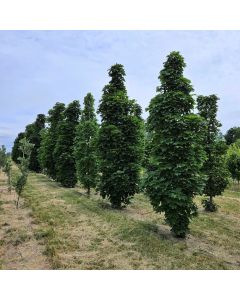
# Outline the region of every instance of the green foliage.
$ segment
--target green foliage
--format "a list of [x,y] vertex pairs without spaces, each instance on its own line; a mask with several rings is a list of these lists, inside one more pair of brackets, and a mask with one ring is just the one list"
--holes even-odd
[[41,170],[40,161],[39,163],[38,156],[38,151],[39,153],[41,135],[40,134],[41,130],[45,127],[45,115],[43,114],[38,114],[35,122],[26,126],[25,136],[29,141],[29,142],[34,144],[34,146],[31,153],[29,165],[29,169],[36,172],[40,172]]
[[94,99],[91,93],[88,93],[84,99],[84,108],[81,116],[81,120],[77,128],[74,150],[78,178],[79,180],[87,190],[90,195],[90,189],[96,187],[97,181],[98,170],[97,153],[96,144],[97,140],[98,126],[96,116],[94,110]]
[[6,148],[3,144],[0,149],[0,169],[5,167],[6,161],[7,159]]
[[237,180],[237,181],[239,185],[240,179],[240,144],[238,139],[237,141],[229,146],[227,153],[227,166],[233,180]]
[[25,134],[26,133],[20,132],[16,138],[14,142],[14,144],[12,150],[11,157],[12,155],[12,160],[16,163],[18,164],[19,163],[18,158],[22,156],[22,153],[19,147],[20,145],[19,146],[19,141],[24,138]]
[[211,212],[216,212],[218,208],[218,206],[214,201],[210,201],[208,197],[207,199],[203,199],[202,202],[202,204],[206,211]]
[[57,132],[57,142],[54,151],[56,174],[56,180],[60,183],[65,187],[74,187],[77,182],[77,178],[75,161],[74,152],[74,142],[76,135],[76,128],[79,122],[80,108],[79,100],[75,100],[68,105],[64,112],[64,118],[59,124]]
[[18,159],[20,162],[19,168],[22,173],[24,173],[28,174],[30,159],[31,153],[34,146],[34,144],[30,143],[25,136],[24,138],[19,141],[19,147],[22,153],[22,157],[19,157]]
[[206,153],[207,158],[203,166],[203,171],[207,178],[205,186],[203,192],[205,195],[209,196],[209,200],[204,199],[203,203],[205,210],[210,211],[216,211],[217,207],[214,203],[213,198],[217,195],[221,195],[228,183],[228,172],[226,166],[225,156],[227,148],[226,144],[223,140],[219,139],[219,128],[221,125],[216,118],[217,112],[218,107],[217,106],[218,97],[215,95],[211,95],[209,96],[199,96],[197,99],[197,106],[200,116],[204,118],[206,127],[204,141],[204,149]]
[[197,214],[197,208],[193,201],[194,195],[201,193],[204,185],[204,177],[201,172],[201,169],[205,156],[202,145],[203,138],[203,134],[202,130],[203,122],[202,118],[193,113],[194,104],[194,100],[191,94],[193,90],[190,81],[183,76],[183,70],[186,65],[182,56],[177,52],[171,52],[168,56],[163,69],[160,73],[159,77],[161,84],[157,89],[158,93],[151,101],[149,107],[149,116],[147,122],[147,126],[148,130],[151,135],[151,151],[149,161],[148,172],[145,182],[146,191],[150,198],[151,203],[155,211],[165,213],[166,222],[170,225],[173,232],[177,237],[185,237],[191,218]]
[[46,163],[46,150],[48,146],[49,141],[48,136],[49,138],[48,128],[43,128],[40,132],[40,146],[38,152],[38,159],[40,167],[40,168],[42,171],[42,172],[47,174]]
[[21,172],[21,174],[17,177],[15,182],[14,183],[15,188],[16,192],[18,195],[18,199],[16,205],[17,209],[19,204],[19,199],[26,184],[29,171],[29,166],[31,153],[34,146],[34,144],[30,143],[29,142],[26,138],[25,136],[24,138],[19,141],[19,147],[22,154],[23,155],[17,159],[20,161],[19,168]]
[[149,165],[149,162],[151,155],[150,156],[151,150],[151,145],[152,141],[151,134],[148,130],[147,128],[147,124],[145,124],[144,129],[144,154],[142,164],[143,168],[148,169]]
[[239,139],[240,139],[240,127],[233,127],[229,129],[225,135],[225,138],[227,145],[230,145],[234,143]]
[[11,193],[12,185],[11,176],[12,166],[12,162],[10,157],[7,157],[6,160],[5,165],[3,170],[6,174],[8,179],[8,189]]
[[99,108],[99,112],[102,119],[102,123],[99,132],[98,146],[100,161],[100,171],[101,175],[99,188],[102,197],[109,199],[113,208],[121,208],[123,204],[128,204],[132,196],[138,191],[139,185],[139,173],[141,164],[143,149],[143,122],[141,118],[141,108],[135,101],[128,98],[124,82],[125,72],[123,66],[119,64],[115,64],[110,69],[108,73],[111,78],[110,83],[103,88],[103,93]]
[[47,120],[48,126],[46,130],[41,130],[40,135],[40,146],[38,158],[42,169],[44,169],[47,175],[55,180],[57,175],[56,166],[56,160],[59,158],[54,155],[54,151],[56,147],[58,136],[58,132],[60,124],[64,117],[65,104],[57,102],[52,109],[49,110]]

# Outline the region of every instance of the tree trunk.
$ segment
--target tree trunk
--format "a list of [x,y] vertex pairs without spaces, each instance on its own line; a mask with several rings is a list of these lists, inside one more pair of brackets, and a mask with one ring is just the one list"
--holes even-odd
[[214,196],[210,195],[209,200],[209,201],[212,205],[213,201],[213,197]]
[[87,188],[87,194],[89,198],[90,196],[90,187]]
[[16,208],[18,209],[19,205],[19,196],[18,196],[16,204]]

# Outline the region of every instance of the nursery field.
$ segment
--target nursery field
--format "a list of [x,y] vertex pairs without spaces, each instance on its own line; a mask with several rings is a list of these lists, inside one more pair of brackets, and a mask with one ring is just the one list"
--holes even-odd
[[[75,188],[64,188],[44,175],[35,173],[29,173],[28,181],[20,201],[20,206],[17,211],[14,203],[16,196],[14,191],[10,194],[7,190],[7,177],[1,172],[0,182],[0,269],[7,269],[240,269],[240,189],[234,185],[229,187],[222,196],[215,198],[220,210],[215,213],[208,213],[203,210],[200,197],[195,200],[199,208],[199,216],[194,219],[190,226],[190,233],[186,239],[177,239],[173,237],[168,226],[164,222],[164,216],[154,213],[147,197],[142,194],[135,195],[131,205],[121,210],[115,210],[94,191],[89,198],[86,193],[78,184]],[[17,169],[14,165],[14,172],[16,175]]]

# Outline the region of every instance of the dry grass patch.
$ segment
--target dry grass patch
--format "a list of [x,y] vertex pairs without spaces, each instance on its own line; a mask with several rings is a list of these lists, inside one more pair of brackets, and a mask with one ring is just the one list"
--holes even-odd
[[[31,223],[30,210],[23,207],[23,200],[19,209],[16,209],[15,204],[15,200],[16,196],[14,192],[10,194],[6,189],[1,195],[2,211],[0,229],[0,238],[1,242],[0,245],[1,269],[48,269],[49,265],[45,257],[42,255],[43,247],[39,245],[33,235],[33,229]],[[6,187],[7,183],[7,179],[3,173],[0,173],[1,185]]]
[[220,206],[218,213],[206,213],[201,207],[201,199],[197,197],[196,201],[199,207],[199,217],[194,219],[191,225],[191,234],[184,240],[174,238],[164,220],[164,216],[154,213],[148,199],[142,194],[136,195],[131,205],[125,209],[118,211],[111,209],[106,201],[102,200],[99,195],[94,192],[89,199],[85,191],[79,186],[73,189],[65,189],[41,174],[30,174],[28,183],[24,193],[25,205],[31,209],[34,235],[38,242],[44,245],[44,253],[51,260],[52,268],[65,269],[239,269],[240,229],[239,223],[240,211],[240,193],[228,191],[221,197],[217,197],[217,202]]

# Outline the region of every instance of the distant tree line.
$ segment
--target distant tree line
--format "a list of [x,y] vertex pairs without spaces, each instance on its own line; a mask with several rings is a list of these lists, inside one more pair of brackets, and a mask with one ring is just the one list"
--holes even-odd
[[[157,88],[157,93],[151,100],[148,108],[149,116],[145,123],[141,116],[142,110],[135,100],[129,98],[125,84],[125,70],[121,64],[115,64],[108,71],[110,81],[104,88],[97,113],[101,116],[101,125],[97,121],[93,96],[90,92],[85,96],[82,110],[77,99],[67,105],[57,102],[49,111],[47,116],[39,114],[34,123],[27,125],[25,131],[18,134],[12,150],[12,160],[19,164],[18,158],[24,155],[20,146],[24,137],[33,146],[29,158],[28,168],[35,172],[42,172],[65,187],[73,188],[79,181],[90,196],[91,188],[97,188],[101,196],[109,200],[113,208],[119,209],[129,204],[133,196],[141,190],[147,194],[155,212],[164,212],[166,221],[170,226],[174,234],[178,237],[185,237],[192,217],[197,215],[197,207],[194,201],[194,195],[206,195],[203,204],[207,211],[217,211],[217,205],[214,201],[214,197],[221,194],[227,186],[230,174],[234,180],[240,181],[240,143],[236,140],[240,139],[240,128],[232,128],[226,133],[225,138],[221,135],[220,129],[221,125],[217,119],[218,102],[219,98],[215,95],[194,97],[193,93],[194,89],[189,79],[184,77],[183,72],[186,65],[183,58],[179,52],[174,51],[169,54],[158,77],[160,84]],[[196,107],[198,112],[193,112]]]

